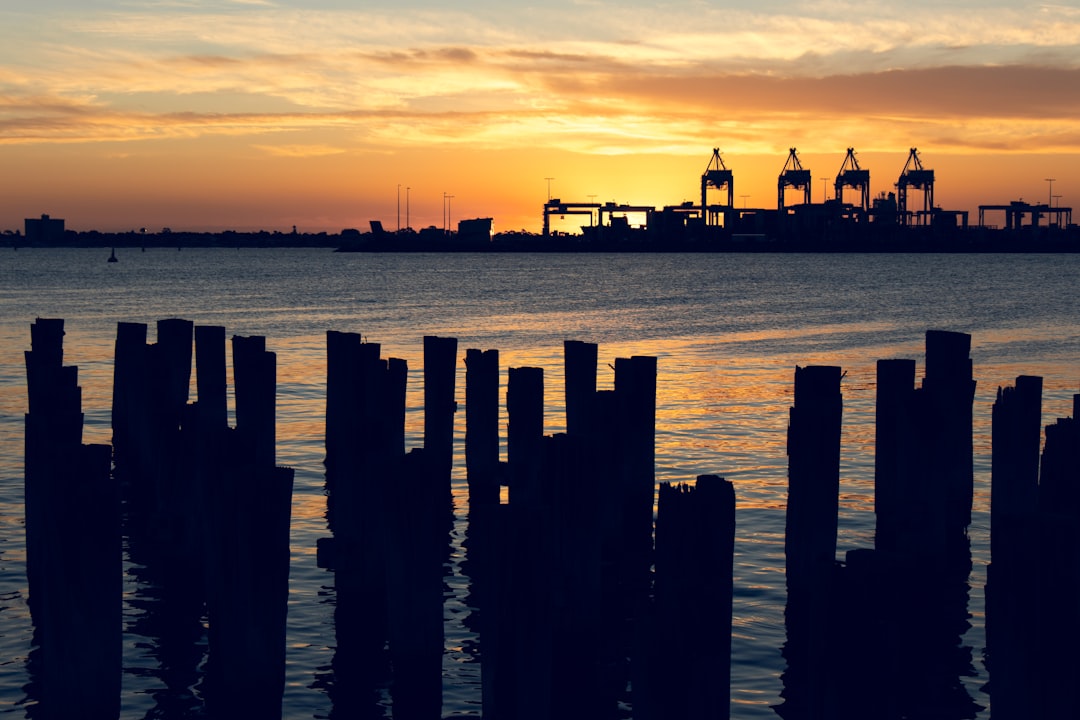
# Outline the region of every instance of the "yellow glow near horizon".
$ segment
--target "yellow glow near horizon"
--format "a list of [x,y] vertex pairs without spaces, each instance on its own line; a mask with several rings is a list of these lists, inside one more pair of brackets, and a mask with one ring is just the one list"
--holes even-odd
[[835,176],[846,147],[855,147],[872,173],[872,192],[890,191],[912,145],[938,173],[936,197],[944,208],[974,211],[978,204],[1035,197],[1048,176],[1065,206],[1080,183],[1080,97],[1065,90],[1080,85],[1080,11],[1062,7],[984,7],[975,18],[962,7],[919,2],[901,11],[885,5],[800,7],[781,2],[721,10],[676,2],[662,9],[596,4],[510,10],[496,15],[423,6],[354,10],[292,7],[284,0],[273,4],[197,2],[181,7],[0,11],[0,230],[21,228],[23,218],[48,212],[77,229],[290,229],[337,231],[376,219],[395,227],[398,185],[411,188],[413,227],[443,224],[442,193],[453,194],[452,219],[493,216],[496,229],[539,229],[547,177],[555,177],[552,195],[575,201],[596,200],[658,206],[698,200],[698,184],[713,147],[720,147],[736,178],[736,194],[751,207],[775,208],[776,176],[793,145],[816,178]]

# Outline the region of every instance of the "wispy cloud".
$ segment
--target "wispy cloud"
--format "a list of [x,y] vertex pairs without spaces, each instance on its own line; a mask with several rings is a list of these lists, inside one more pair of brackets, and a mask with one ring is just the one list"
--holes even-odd
[[299,158],[322,157],[343,154],[349,151],[345,148],[323,145],[309,145],[288,144],[284,145],[253,145],[254,148],[271,155],[280,157]]
[[[584,152],[698,152],[721,135],[749,151],[770,151],[801,134],[819,143],[907,144],[904,138],[921,133],[957,147],[1076,149],[1080,98],[1068,88],[1080,87],[1080,10],[1066,6],[984,7],[977,14],[964,7],[843,2],[764,3],[758,11],[690,3],[620,8],[603,3],[555,4],[518,11],[513,23],[452,9],[306,11],[260,0],[236,0],[226,3],[172,3],[134,10],[48,18],[57,24],[49,43],[30,43],[9,25],[0,34],[0,101],[0,143],[145,140],[170,136],[286,134],[325,128],[362,146],[472,143],[485,148],[550,143]],[[259,149],[284,155],[318,155],[320,146],[303,143],[259,144]]]

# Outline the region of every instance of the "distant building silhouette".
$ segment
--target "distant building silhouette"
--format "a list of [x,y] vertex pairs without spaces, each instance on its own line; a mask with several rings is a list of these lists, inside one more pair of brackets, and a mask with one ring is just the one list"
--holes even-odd
[[43,214],[40,218],[25,218],[25,236],[27,245],[57,245],[61,243],[64,237],[65,223],[63,219],[52,218],[47,214]]

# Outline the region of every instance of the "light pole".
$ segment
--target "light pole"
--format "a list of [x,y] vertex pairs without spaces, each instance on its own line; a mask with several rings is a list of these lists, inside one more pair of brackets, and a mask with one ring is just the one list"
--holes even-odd
[[745,194],[740,196],[743,200],[743,209],[746,209],[746,205],[747,199],[750,196]]
[[397,230],[399,233],[401,229],[400,220],[400,191],[401,187],[400,182],[397,186]]
[[447,233],[451,232],[451,214],[450,207],[451,209],[450,201],[455,196],[445,193],[443,194],[444,200],[444,232]]
[[1052,200],[1053,196],[1052,191],[1052,184],[1057,178],[1045,178],[1044,180],[1048,182],[1049,186],[1048,198],[1048,208],[1052,204]]
[[556,178],[552,177],[547,177],[543,178],[547,181],[547,200],[550,201],[551,199],[551,182]]
[[410,193],[411,187],[406,186],[406,229],[411,231],[410,214],[409,216],[410,206],[409,201],[410,197]]
[[819,178],[822,183],[823,203],[826,202],[827,198],[826,194],[828,178]]

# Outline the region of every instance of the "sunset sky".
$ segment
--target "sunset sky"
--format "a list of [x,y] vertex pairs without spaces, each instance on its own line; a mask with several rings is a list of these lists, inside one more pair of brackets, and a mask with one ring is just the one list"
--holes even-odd
[[911,147],[918,147],[925,167],[936,170],[936,204],[962,210],[1018,199],[1080,206],[1080,4],[954,0],[751,2],[551,0],[533,5],[482,1],[451,3],[369,0],[7,0],[0,10],[0,230],[21,229],[24,218],[49,213],[76,229],[254,229],[334,232],[380,219],[386,227],[409,224],[442,226],[448,193],[452,224],[465,217],[495,217],[495,230],[539,230],[547,192],[568,201],[610,201],[658,206],[698,200],[700,176],[717,146],[734,175],[737,204],[775,208],[777,177],[792,146],[814,178],[814,202],[833,181],[850,146],[871,175],[871,194],[892,190]]

